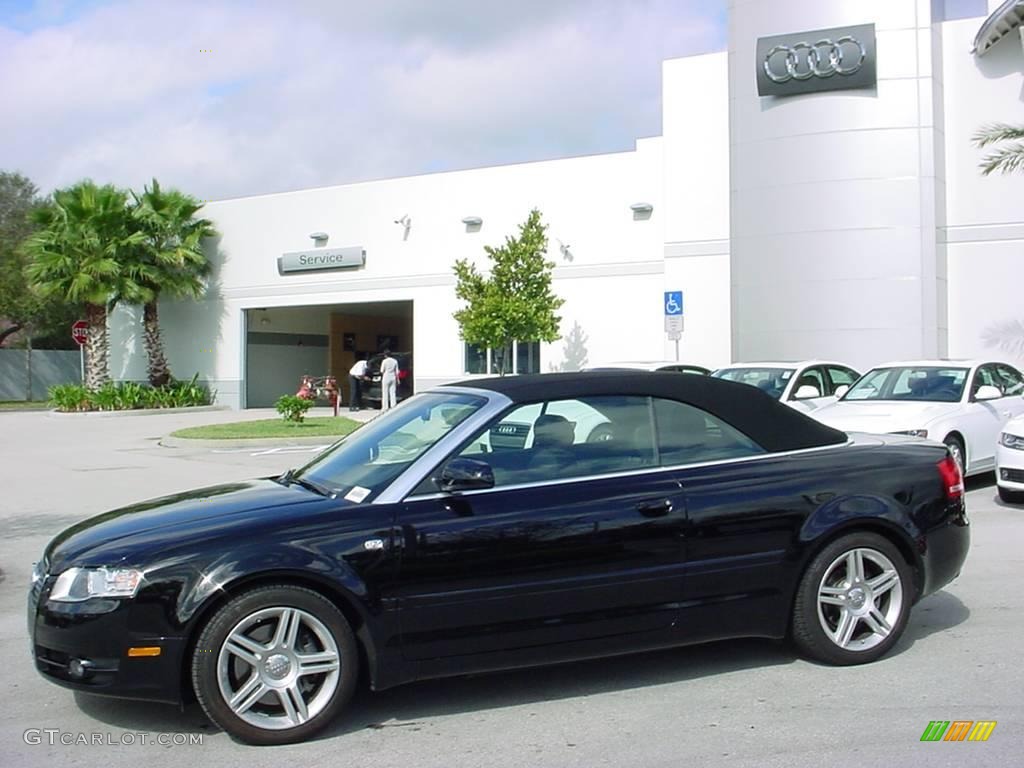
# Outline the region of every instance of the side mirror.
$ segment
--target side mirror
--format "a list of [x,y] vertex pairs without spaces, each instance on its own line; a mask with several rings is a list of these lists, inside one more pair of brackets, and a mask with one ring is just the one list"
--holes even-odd
[[799,400],[804,399],[816,398],[821,396],[819,390],[814,385],[803,385],[798,387],[792,398]]
[[446,493],[493,488],[495,483],[492,467],[486,462],[475,459],[463,458],[454,458],[445,465],[442,471],[439,484],[441,491]]
[[990,385],[983,385],[978,389],[973,398],[976,401],[986,401],[1002,398],[1002,393],[997,387]]
[[841,385],[835,388],[834,394],[836,398],[840,398],[844,396],[849,389],[849,385]]

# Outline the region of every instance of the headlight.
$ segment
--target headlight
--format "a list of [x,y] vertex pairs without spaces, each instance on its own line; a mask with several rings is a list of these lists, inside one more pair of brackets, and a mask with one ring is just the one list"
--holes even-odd
[[1001,436],[1001,444],[1006,447],[1013,449],[1024,450],[1024,437],[1018,436],[1004,431]]
[[102,568],[72,568],[65,571],[58,577],[48,599],[55,601],[68,602],[77,602],[99,597],[104,598],[131,597],[135,595],[143,577],[142,572],[134,569],[110,569]]
[[890,434],[894,434],[907,435],[922,438],[928,438],[928,429],[912,429],[914,430],[896,431]]

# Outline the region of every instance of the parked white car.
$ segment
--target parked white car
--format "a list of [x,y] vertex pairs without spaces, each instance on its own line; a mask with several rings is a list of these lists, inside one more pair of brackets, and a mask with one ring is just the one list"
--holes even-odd
[[999,495],[1002,500],[1009,503],[1024,503],[1024,416],[1018,416],[1005,424],[1002,429],[999,442],[996,448],[996,476]]
[[1004,425],[1011,419],[1024,413],[1024,377],[1019,370],[1005,363],[956,360],[927,360],[889,363],[874,368],[862,376],[838,402],[820,409],[813,415],[819,420],[843,431],[903,434],[944,442],[961,465],[965,476],[991,470],[995,467],[995,449]]
[[859,378],[859,373],[848,365],[830,361],[811,360],[799,362],[774,362],[736,363],[712,372],[712,376],[757,387],[795,409],[809,413],[834,402]]

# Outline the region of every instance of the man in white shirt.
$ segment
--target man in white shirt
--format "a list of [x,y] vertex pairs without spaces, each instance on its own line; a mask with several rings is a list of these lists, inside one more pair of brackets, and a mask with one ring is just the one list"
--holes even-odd
[[397,384],[398,364],[397,360],[390,355],[390,350],[385,349],[380,369],[381,373],[381,410],[385,411],[395,406],[397,401]]
[[366,376],[367,366],[367,362],[364,354],[358,354],[356,363],[351,367],[349,372],[350,386],[350,411],[356,411],[362,409],[361,394],[362,382]]

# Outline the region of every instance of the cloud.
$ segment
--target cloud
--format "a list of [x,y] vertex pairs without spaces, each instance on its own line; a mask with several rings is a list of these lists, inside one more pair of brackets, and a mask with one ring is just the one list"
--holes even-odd
[[69,18],[36,8],[36,26],[0,21],[0,97],[7,113],[0,127],[0,168],[22,170],[46,190],[85,177],[138,187],[152,176],[204,199],[253,194],[436,171],[629,149],[636,137],[660,134],[660,60],[725,47],[725,24],[722,6],[695,0],[648,0],[482,3],[465,0],[320,3],[309,0],[283,3],[122,0],[100,4]]

